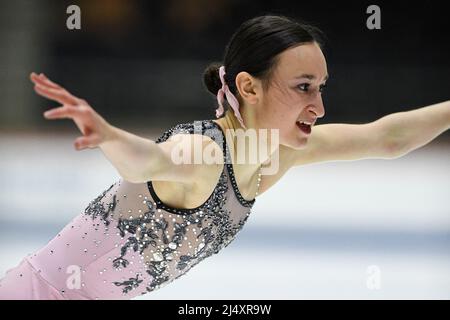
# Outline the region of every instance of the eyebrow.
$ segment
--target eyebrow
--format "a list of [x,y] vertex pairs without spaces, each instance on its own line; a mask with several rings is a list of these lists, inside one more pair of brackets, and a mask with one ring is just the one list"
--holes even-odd
[[[316,78],[316,76],[311,74],[303,74],[299,76],[294,77],[296,78],[295,79],[305,78],[311,80],[317,79]],[[325,81],[327,81],[329,79],[329,75],[327,74],[324,80]]]

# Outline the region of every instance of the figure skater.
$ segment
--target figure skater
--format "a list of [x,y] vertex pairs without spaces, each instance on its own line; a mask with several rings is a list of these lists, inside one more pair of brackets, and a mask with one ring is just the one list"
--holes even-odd
[[[62,104],[44,113],[46,119],[72,119],[83,134],[73,142],[77,150],[100,148],[122,177],[97,196],[43,248],[27,256],[0,281],[0,299],[128,299],[157,290],[181,276],[204,259],[218,253],[232,241],[248,219],[257,196],[268,190],[292,167],[331,160],[394,159],[426,144],[450,127],[450,102],[446,101],[406,112],[393,113],[367,124],[347,124],[341,123],[314,125],[325,113],[322,98],[328,75],[321,33],[317,28],[285,16],[264,14],[246,21],[235,32],[226,47],[223,64],[211,63],[202,76],[206,87],[218,100],[216,118],[177,124],[166,131],[155,141],[136,136],[111,125],[84,100],[73,95],[44,75],[32,73],[30,77],[38,94]],[[256,161],[238,162],[238,133],[253,130],[258,133],[260,129],[276,129],[279,144]],[[183,163],[174,157],[178,150],[194,150],[198,145],[202,154],[216,155],[213,162],[195,162],[192,157]],[[262,175],[264,169],[276,156],[278,160],[277,172]],[[257,134],[257,143],[273,144],[270,139],[264,140]]]

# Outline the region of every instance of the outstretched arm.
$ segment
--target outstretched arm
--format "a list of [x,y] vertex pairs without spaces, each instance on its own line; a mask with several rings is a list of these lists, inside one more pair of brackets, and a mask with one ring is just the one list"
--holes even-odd
[[408,111],[393,113],[381,118],[386,129],[386,139],[389,143],[389,147],[394,157],[400,157],[428,143],[442,133],[450,128],[450,100]]
[[289,150],[292,166],[301,165],[318,162],[343,160],[378,159],[390,159],[399,157],[429,142],[443,132],[450,128],[450,101],[447,101],[404,112],[392,113],[370,123],[360,124],[333,123],[314,126],[306,147],[300,150]]
[[76,124],[83,135],[77,138],[74,143],[77,150],[88,148],[100,148],[104,154],[124,179],[134,183],[145,182],[151,180],[176,181],[189,185],[195,184],[199,178],[218,172],[220,165],[214,164],[210,165],[183,163],[175,163],[172,158],[174,148],[180,149],[180,145],[192,148],[196,145],[207,146],[212,140],[201,135],[185,135],[183,140],[177,139],[170,139],[158,144],[154,141],[140,137],[111,125],[104,119],[84,100],[74,96],[62,87],[48,79],[45,75],[32,73],[30,77],[35,85],[34,89],[39,95],[58,102],[63,106],[46,111],[44,114],[47,119],[72,119]]

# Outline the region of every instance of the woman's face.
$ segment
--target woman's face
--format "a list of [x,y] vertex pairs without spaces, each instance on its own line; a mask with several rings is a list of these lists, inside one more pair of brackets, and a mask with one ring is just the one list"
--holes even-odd
[[[325,57],[317,43],[310,43],[291,48],[286,50],[280,54],[278,64],[274,72],[268,89],[263,94],[260,107],[257,113],[259,127],[264,128],[279,128],[279,143],[295,149],[300,149],[306,145],[309,136],[308,132],[304,132],[298,122],[305,121],[314,124],[317,118],[323,117],[325,113],[321,93],[328,76]],[[311,131],[315,130],[312,126]]]

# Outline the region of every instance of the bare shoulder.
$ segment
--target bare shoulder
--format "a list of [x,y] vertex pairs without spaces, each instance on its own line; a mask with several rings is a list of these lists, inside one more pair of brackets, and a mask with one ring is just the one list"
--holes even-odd
[[199,134],[177,133],[164,142],[162,147],[165,148],[168,154],[170,153],[170,159],[171,165],[174,169],[174,174],[183,175],[187,177],[181,181],[175,177],[167,183],[183,185],[186,190],[208,190],[213,189],[223,169],[223,153],[221,148],[213,139],[208,136]]

